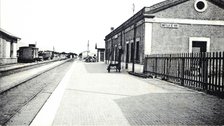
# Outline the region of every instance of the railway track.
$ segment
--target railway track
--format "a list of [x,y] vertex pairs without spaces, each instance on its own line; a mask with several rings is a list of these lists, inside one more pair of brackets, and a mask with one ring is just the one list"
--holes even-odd
[[[73,61],[74,60],[70,60],[68,61],[63,63],[59,65],[45,71],[36,76],[31,78],[27,80],[22,83],[12,87],[0,93],[0,125],[29,125],[29,124],[35,116],[39,110],[57,86],[69,68]],[[24,110],[23,108],[27,108],[28,107],[32,108],[32,112],[28,113],[29,117],[22,114]],[[21,120],[17,119],[20,117],[28,117],[25,119]],[[39,104],[29,104],[33,102],[31,101],[34,101]]]
[[13,73],[12,71],[13,74],[9,74],[8,76],[4,76],[0,77],[0,93],[1,93],[23,83],[37,76],[42,73],[54,68],[55,67],[64,63],[72,59],[68,59],[66,60],[53,62],[45,64],[45,63],[43,64],[31,66],[28,66],[24,68],[22,67],[21,69],[17,69],[17,71],[16,73],[14,69],[12,69]]
[[65,60],[63,59],[59,59],[57,60],[43,61],[39,62],[27,63],[19,63],[7,65],[0,66],[0,77],[6,76],[10,74],[16,73],[22,71],[27,70],[38,67],[54,62],[60,61],[61,60]]

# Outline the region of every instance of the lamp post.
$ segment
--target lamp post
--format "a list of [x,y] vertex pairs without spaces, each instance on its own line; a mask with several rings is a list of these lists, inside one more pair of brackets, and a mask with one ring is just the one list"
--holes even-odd
[[112,36],[111,39],[111,44],[110,57],[110,64],[112,64],[113,63],[114,51],[113,38]]
[[87,48],[87,57],[89,57],[89,41],[88,39]]
[[[111,51],[109,56],[110,56],[111,61],[110,59],[110,65],[112,63],[114,55],[114,49],[113,40],[113,36],[111,36],[111,48],[110,52]],[[111,34],[113,32],[114,28],[115,27],[111,27]]]

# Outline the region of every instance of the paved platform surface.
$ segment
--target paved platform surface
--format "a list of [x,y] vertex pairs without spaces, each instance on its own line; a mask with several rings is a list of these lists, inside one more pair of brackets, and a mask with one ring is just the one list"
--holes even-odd
[[107,73],[105,64],[101,63],[92,63],[74,62],[72,67],[67,73],[57,88],[38,114],[30,126],[41,125],[99,125],[112,126],[117,125],[121,126],[138,125],[213,125],[224,124],[224,100],[210,95],[163,81],[155,79],[144,79],[132,76],[126,73],[117,73],[115,72]]

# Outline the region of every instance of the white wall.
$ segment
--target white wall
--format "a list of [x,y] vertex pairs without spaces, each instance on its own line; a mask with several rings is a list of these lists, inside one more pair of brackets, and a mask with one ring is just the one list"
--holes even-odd
[[17,56],[17,49],[16,51],[17,47],[17,43],[13,43],[13,53],[12,58],[16,58]]
[[[144,65],[138,64],[134,64],[134,71],[136,73],[143,73],[143,69]],[[128,71],[132,71],[132,67],[133,65],[132,63],[128,63]]]
[[14,43],[12,44],[13,48],[13,53],[12,57],[10,57],[10,50],[11,42],[7,41],[3,39],[1,39],[0,46],[1,52],[0,50],[1,56],[0,54],[1,57],[0,58],[14,58],[18,57],[17,56],[16,52],[17,54],[17,49],[16,51],[17,47],[17,43]]
[[145,23],[145,45],[144,54],[146,55],[150,55],[151,54],[151,50],[152,36],[152,23]]
[[3,40],[4,39],[0,38],[0,58],[3,58],[3,52],[4,54],[3,45]]
[[2,64],[6,64],[17,63],[17,43],[13,43],[12,45],[13,53],[11,57],[10,55],[10,50],[11,42],[4,40],[6,39],[0,38],[0,65]]
[[10,58],[10,42],[9,42],[5,40],[5,57],[3,58]]
[[88,53],[87,52],[83,52],[82,54],[82,58],[88,57],[87,56]]

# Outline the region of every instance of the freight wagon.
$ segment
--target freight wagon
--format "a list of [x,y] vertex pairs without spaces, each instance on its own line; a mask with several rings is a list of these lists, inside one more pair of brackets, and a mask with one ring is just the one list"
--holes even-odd
[[28,47],[24,46],[25,47],[20,47],[18,51],[18,62],[33,62],[37,60],[38,60],[38,48],[36,48],[34,44],[29,44],[29,45]]
[[44,51],[43,54],[43,58],[44,60],[48,60],[53,59],[54,55],[53,56],[53,51]]

